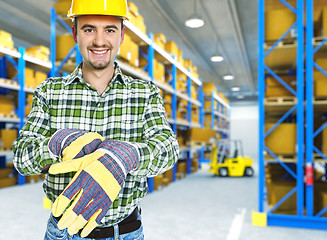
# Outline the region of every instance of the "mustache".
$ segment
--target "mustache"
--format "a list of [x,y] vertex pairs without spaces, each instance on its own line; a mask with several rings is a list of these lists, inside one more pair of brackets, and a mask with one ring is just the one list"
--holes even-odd
[[103,49],[107,49],[111,50],[113,47],[110,45],[105,44],[101,45],[99,45],[95,43],[95,44],[90,45],[88,48],[89,49],[99,48]]

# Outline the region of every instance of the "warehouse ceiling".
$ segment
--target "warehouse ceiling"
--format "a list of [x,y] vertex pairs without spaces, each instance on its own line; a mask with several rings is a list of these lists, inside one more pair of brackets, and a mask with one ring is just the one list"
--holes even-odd
[[[215,82],[217,88],[228,96],[232,101],[237,100],[237,96],[243,96],[247,99],[256,99],[257,93],[257,0],[197,0],[196,11],[205,21],[205,25],[197,29],[192,29],[185,26],[184,22],[195,12],[195,0],[133,0],[144,20],[148,33],[163,33],[168,40],[174,40],[182,51],[184,59],[191,59],[193,64],[197,66],[202,82]],[[27,47],[33,45],[41,45],[50,46],[50,12],[55,0],[0,0],[0,29],[10,32],[14,36],[15,46]],[[210,57],[217,51],[224,57],[224,62],[215,63],[210,61]],[[227,81],[222,78],[227,73],[234,74],[234,80]],[[240,92],[232,92],[231,87],[240,87]],[[59,29],[58,33],[64,33],[63,29]]]

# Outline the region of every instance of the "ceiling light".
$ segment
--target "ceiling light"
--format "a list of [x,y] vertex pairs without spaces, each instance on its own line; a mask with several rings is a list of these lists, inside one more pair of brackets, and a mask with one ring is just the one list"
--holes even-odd
[[233,80],[234,78],[234,76],[232,74],[228,73],[229,74],[225,74],[223,77],[224,80]]
[[236,92],[236,91],[240,91],[240,87],[233,87],[232,86],[231,91]]
[[199,28],[203,26],[204,24],[204,20],[198,15],[196,9],[197,11],[196,4],[197,0],[195,0],[194,5],[194,14],[185,21],[185,25],[188,27],[193,28]]
[[194,15],[189,18],[189,19],[185,21],[185,25],[188,27],[193,28],[199,28],[203,26],[204,25],[204,21],[201,17],[197,15]]
[[211,61],[214,62],[220,62],[224,60],[224,59],[221,55],[217,53],[217,54],[212,55],[211,57]]
[[238,94],[237,99],[244,99],[244,95],[239,95]]

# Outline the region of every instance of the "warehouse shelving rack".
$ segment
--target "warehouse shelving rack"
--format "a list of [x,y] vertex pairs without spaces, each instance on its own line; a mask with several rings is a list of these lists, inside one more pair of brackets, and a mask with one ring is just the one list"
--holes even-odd
[[[4,127],[8,124],[12,124],[16,125],[18,130],[22,128],[25,122],[25,109],[26,93],[33,93],[34,89],[29,88],[25,87],[25,68],[26,64],[31,64],[39,68],[46,69],[51,69],[52,66],[50,62],[46,62],[25,54],[25,48],[19,46],[18,50],[12,50],[0,47],[1,65],[0,69],[2,81],[0,83],[0,90],[4,91],[13,90],[18,92],[18,105],[16,111],[16,117],[6,117],[0,118],[0,125]],[[7,65],[8,63],[12,65],[18,72],[16,80],[4,79],[7,75]],[[2,168],[6,167],[7,159],[11,155],[11,151],[7,151],[3,152],[0,152],[0,167]],[[25,184],[25,177],[18,173],[18,185]]]
[[[252,220],[254,225],[264,226],[269,225],[310,228],[327,229],[327,219],[320,216],[327,210],[326,208],[316,215],[314,215],[314,203],[313,199],[314,195],[313,178],[313,151],[317,151],[313,144],[314,136],[318,133],[313,131],[313,75],[312,70],[315,65],[313,61],[313,56],[314,52],[312,44],[313,34],[313,0],[306,0],[306,8],[303,0],[297,0],[295,9],[285,0],[278,1],[283,4],[296,15],[296,22],[265,52],[264,45],[265,41],[264,37],[265,31],[265,0],[259,0],[258,4],[259,22],[259,44],[258,48],[259,52],[258,61],[259,107],[259,203],[259,211],[253,213]],[[296,45],[296,78],[297,88],[295,92],[272,70],[267,66],[265,61],[268,55],[277,48],[278,44],[289,34],[292,29],[297,30]],[[273,76],[286,88],[295,95],[296,101],[292,107],[276,122],[272,128],[265,132],[265,96],[265,71]],[[296,111],[296,165],[296,172],[288,167],[287,163],[282,160],[265,145],[265,139],[286,119]],[[265,151],[273,157],[275,162],[281,165],[296,181],[296,186],[284,196],[272,207],[265,211],[265,183],[266,179],[265,170]],[[296,214],[279,214],[273,213],[277,208],[296,192]],[[306,73],[306,101],[304,101],[304,80],[303,73]],[[304,12],[306,15],[306,40],[304,43]],[[304,57],[306,57],[306,69],[304,65]],[[304,134],[306,130],[306,139],[304,139]],[[306,56],[303,54],[306,49]]]

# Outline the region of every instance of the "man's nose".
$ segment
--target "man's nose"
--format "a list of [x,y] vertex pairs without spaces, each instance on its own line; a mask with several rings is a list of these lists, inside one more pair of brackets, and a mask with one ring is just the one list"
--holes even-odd
[[94,45],[98,46],[102,46],[105,45],[105,37],[103,32],[99,31],[98,31],[95,36],[94,43]]

